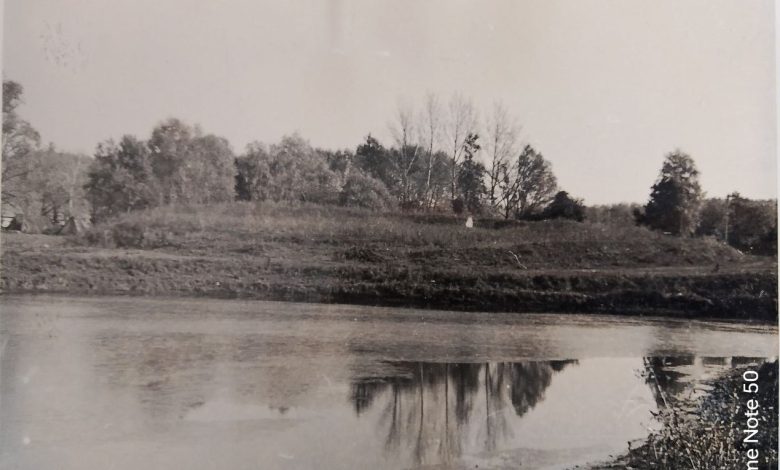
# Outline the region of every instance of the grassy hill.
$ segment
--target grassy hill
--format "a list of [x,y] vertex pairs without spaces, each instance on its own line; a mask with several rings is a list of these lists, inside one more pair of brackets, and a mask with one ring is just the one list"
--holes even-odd
[[776,259],[747,256],[712,239],[671,237],[639,227],[557,221],[527,222],[476,219],[474,229],[465,227],[464,218],[442,215],[375,214],[363,210],[305,205],[293,207],[273,204],[232,203],[206,207],[168,207],[128,214],[71,238],[3,234],[2,289],[8,292],[56,292],[109,294],[182,295],[376,304],[493,311],[535,311],[641,313],[771,319],[776,317]]

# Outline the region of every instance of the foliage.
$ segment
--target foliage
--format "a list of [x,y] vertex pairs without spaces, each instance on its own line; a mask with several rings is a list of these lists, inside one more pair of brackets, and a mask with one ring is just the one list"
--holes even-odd
[[150,152],[146,143],[126,134],[117,144],[110,140],[98,145],[94,160],[89,168],[87,176],[88,180],[84,187],[91,206],[93,220],[102,220],[114,215],[132,210],[142,209],[157,204],[159,197],[156,192],[158,182],[154,181],[150,160]]
[[542,211],[541,218],[546,219],[564,218],[574,220],[580,222],[585,219],[585,207],[581,199],[571,198],[566,191],[560,191],[555,196],[552,202]]
[[[645,444],[638,448],[631,450],[624,460],[627,468],[673,470],[684,468],[689,469],[722,469],[745,468],[746,446],[742,440],[747,436],[742,432],[746,417],[746,394],[742,392],[742,386],[746,383],[742,378],[743,369],[739,369],[728,376],[714,381],[712,391],[696,404],[689,400],[669,397],[656,416],[661,425],[660,429],[652,433]],[[759,379],[757,394],[753,396],[760,404],[758,416],[759,464],[756,468],[777,468],[778,457],[777,442],[778,416],[777,412],[778,400],[778,361],[764,363],[757,371]]]
[[14,81],[3,81],[3,113],[2,198],[5,206],[13,209],[24,223],[17,224],[25,231],[50,231],[62,224],[71,216],[80,216],[88,212],[87,204],[84,198],[83,187],[88,158],[82,155],[60,152],[51,144],[45,148],[40,148],[40,137],[37,131],[17,114],[17,108],[22,102],[23,87]]
[[127,135],[117,144],[110,140],[99,144],[91,164],[86,157],[59,152],[53,146],[41,151],[39,134],[15,112],[22,101],[23,88],[16,82],[4,81],[3,116],[2,199],[24,212],[29,226],[40,214],[51,223],[61,223],[65,218],[89,211],[96,220],[154,206],[212,204],[234,200],[292,202],[349,205],[378,209],[395,207],[427,211],[488,213],[521,219],[568,218],[612,224],[628,224],[632,208],[635,221],[669,233],[711,235],[724,239],[729,226],[729,244],[754,253],[775,252],[776,217],[768,205],[735,196],[728,212],[721,200],[708,200],[702,205],[697,171],[692,158],[678,151],[667,156],[644,210],[625,205],[584,208],[581,202],[558,190],[550,162],[530,145],[518,150],[520,128],[500,102],[486,121],[484,143],[478,134],[477,113],[470,100],[456,92],[444,107],[436,95],[428,94],[422,110],[400,106],[392,128],[395,144],[387,148],[369,134],[355,151],[315,149],[299,135],[285,136],[276,144],[253,143],[236,159],[227,140],[171,117],[154,128],[147,142]]
[[89,157],[82,155],[60,152],[50,146],[47,150],[35,152],[32,156],[37,161],[31,174],[28,190],[36,196],[36,210],[48,219],[50,224],[58,225],[64,223],[69,217],[81,217],[89,214],[89,207],[84,188],[87,177],[87,169],[92,161]]
[[737,192],[730,196],[728,208],[728,243],[741,250],[753,253],[764,254],[775,254],[777,250],[777,207],[775,201],[755,201],[741,197]]
[[324,160],[329,170],[337,176],[336,186],[343,187],[346,182],[348,176],[354,168],[355,155],[349,150],[338,150],[334,151],[322,149],[316,149],[316,152],[319,157]]
[[150,158],[151,167],[157,184],[158,204],[169,204],[189,199],[185,195],[191,186],[184,173],[190,144],[195,135],[196,130],[177,119],[168,119],[155,127],[149,140]]
[[181,203],[205,203],[226,201],[234,198],[234,156],[226,139],[212,135],[203,135],[199,128],[190,126],[177,119],[168,119],[160,124],[153,130],[149,143],[151,168],[157,185],[158,204]]
[[280,143],[273,145],[269,148],[258,142],[249,145],[245,154],[236,161],[239,176],[238,183],[242,198],[250,200],[294,201],[328,203],[338,202],[339,184],[339,176],[329,168],[328,162],[301,137],[295,134],[283,137]]
[[699,223],[695,233],[701,236],[713,236],[721,240],[725,239],[726,224],[728,223],[727,214],[727,204],[724,199],[716,198],[706,198],[702,203],[699,215]]
[[32,201],[28,192],[31,174],[36,168],[35,161],[31,156],[40,146],[40,136],[30,123],[22,119],[17,113],[18,106],[22,103],[23,87],[18,82],[3,80],[2,145],[2,178],[0,184],[2,191],[2,201],[12,204],[19,209],[25,210]]
[[190,184],[181,199],[188,203],[205,204],[230,201],[234,199],[234,178],[235,173],[234,162],[235,158],[228,142],[225,138],[210,134],[202,136],[198,136],[191,142],[189,150],[190,154],[183,173]]
[[116,246],[122,248],[140,248],[143,246],[144,238],[144,227],[140,224],[124,222],[113,225],[111,232],[112,238]]
[[468,146],[464,159],[459,168],[457,187],[461,196],[461,200],[465,207],[470,212],[476,214],[482,211],[483,202],[486,197],[487,190],[484,183],[486,171],[485,166],[481,163],[475,160],[475,153],[480,149],[476,143],[477,137],[475,133],[467,141]]
[[698,224],[702,195],[698,179],[699,173],[692,158],[688,155],[678,150],[667,155],[662,167],[659,177],[652,187],[650,198],[644,209],[644,213],[639,215],[637,221],[652,228],[676,235],[692,235]]
[[339,195],[339,203],[344,206],[358,207],[370,209],[378,211],[384,211],[392,207],[393,203],[393,198],[382,182],[359,171],[351,171],[347,177],[344,185]]
[[257,200],[261,200],[267,197],[266,191],[268,184],[269,172],[268,163],[270,160],[267,147],[262,143],[256,142],[249,145],[245,153],[235,159],[236,175],[235,190],[237,199],[245,201]]
[[368,175],[382,182],[392,194],[398,194],[400,182],[396,178],[397,171],[396,162],[392,159],[390,151],[383,146],[380,142],[369,134],[366,138],[364,143],[358,146],[355,153],[355,165]]
[[504,183],[507,188],[508,197],[505,202],[505,216],[512,214],[519,218],[527,217],[537,213],[545,205],[551,201],[557,189],[557,180],[552,171],[551,164],[538,152],[531,145],[526,145],[513,167],[505,169],[504,176]]
[[777,211],[776,200],[752,200],[742,197],[737,193],[733,193],[726,199],[706,199],[701,206],[699,226],[696,231],[697,235],[716,237],[743,251],[754,254],[773,255],[777,253]]

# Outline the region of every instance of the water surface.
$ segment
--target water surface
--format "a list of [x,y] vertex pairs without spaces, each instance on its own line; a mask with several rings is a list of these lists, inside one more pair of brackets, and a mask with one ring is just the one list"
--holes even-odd
[[698,393],[704,381],[738,364],[776,355],[777,330],[772,326],[579,315],[524,315],[439,312],[333,305],[205,300],[7,296],[0,299],[0,464],[1,468],[143,469],[468,468],[563,468],[603,459],[625,450],[627,441],[645,438],[662,394]]

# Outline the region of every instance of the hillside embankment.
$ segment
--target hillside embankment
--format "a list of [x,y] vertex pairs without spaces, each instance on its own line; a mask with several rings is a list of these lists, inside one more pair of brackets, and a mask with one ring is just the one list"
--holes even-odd
[[205,207],[168,207],[128,214],[69,237],[2,233],[1,289],[7,293],[66,293],[82,295],[206,296],[211,297],[346,303],[483,311],[637,314],[775,320],[777,313],[777,258],[747,256],[712,239],[671,237],[639,227],[560,221],[525,222],[476,219],[474,228],[465,228],[465,218],[445,215],[375,214],[362,210],[304,205],[294,207],[270,204],[235,203]]

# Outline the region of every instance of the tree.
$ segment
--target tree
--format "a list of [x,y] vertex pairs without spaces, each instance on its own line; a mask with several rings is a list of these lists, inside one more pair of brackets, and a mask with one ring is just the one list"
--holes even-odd
[[268,190],[270,175],[270,170],[268,167],[270,161],[270,157],[267,147],[263,144],[259,142],[255,142],[248,145],[245,153],[235,159],[236,175],[236,185],[235,187],[237,199],[249,201],[252,200],[263,200],[268,198]]
[[505,205],[505,217],[509,217],[513,212],[517,218],[525,218],[537,213],[545,205],[550,202],[557,190],[557,180],[552,171],[551,164],[538,152],[531,145],[526,145],[519,156],[513,168],[505,170],[504,181],[507,194]]
[[702,236],[713,236],[721,240],[725,240],[725,231],[727,222],[727,205],[725,200],[720,198],[709,198],[702,201],[699,217],[699,224],[696,230],[696,234]]
[[441,128],[441,108],[438,97],[430,92],[426,97],[423,111],[421,116],[419,128],[421,135],[421,142],[425,149],[426,154],[425,171],[426,175],[422,192],[422,199],[426,207],[430,209],[435,205],[433,196],[432,181],[434,171],[437,161],[437,153],[435,148],[440,138]]
[[392,158],[390,150],[386,149],[380,142],[369,134],[366,138],[364,143],[358,146],[355,153],[355,165],[368,175],[384,183],[384,184],[391,193],[398,195],[400,194],[400,181],[395,177],[398,173],[395,160]]
[[448,103],[448,113],[444,128],[444,132],[447,148],[449,153],[451,174],[450,181],[450,191],[453,198],[455,198],[457,193],[458,165],[464,156],[466,140],[471,135],[476,134],[477,120],[476,112],[471,101],[459,93],[454,93]]
[[507,110],[503,104],[496,102],[494,106],[492,112],[489,116],[486,128],[486,150],[488,158],[487,179],[488,189],[488,197],[491,205],[496,209],[504,205],[511,194],[511,188],[507,183],[505,176],[510,173],[510,168],[513,163],[512,158],[520,152],[517,147],[520,131],[520,127],[509,115]]
[[776,238],[777,216],[776,201],[757,201],[741,197],[737,192],[729,196],[728,213],[728,243],[741,250],[753,253],[764,254],[772,254],[776,249],[776,239],[772,240],[774,235]]
[[439,151],[434,154],[434,164],[430,187],[430,208],[433,209],[441,208],[451,203],[451,186],[450,179],[452,171],[451,167],[452,163],[447,156],[446,152]]
[[181,200],[191,203],[204,204],[223,202],[233,200],[235,195],[234,186],[235,171],[234,164],[235,157],[228,141],[224,138],[210,134],[194,138],[190,144],[188,151],[189,155],[185,167],[185,172],[189,186],[184,189]]
[[166,120],[155,128],[149,141],[149,148],[151,152],[151,165],[157,184],[158,204],[182,203],[191,204],[209,203],[230,200],[234,194],[234,155],[226,139],[210,134],[204,135],[198,127],[190,126],[175,118]]
[[241,197],[251,200],[294,201],[306,201],[322,203],[337,203],[339,191],[339,176],[329,168],[329,164],[323,154],[314,150],[307,141],[295,133],[291,136],[286,136],[277,144],[271,145],[269,149],[264,144],[256,142],[249,145],[245,154],[237,159],[236,164],[238,175],[237,188]]
[[[273,163],[279,168],[270,168],[280,183],[279,187],[281,191],[289,193],[288,200],[296,200],[323,203],[336,203],[338,196],[338,176],[329,169],[326,161],[318,155],[306,140],[296,133],[291,136],[284,136],[279,144],[272,145],[270,151]],[[274,171],[278,169],[287,171]]]
[[477,213],[481,212],[483,202],[487,192],[484,181],[486,172],[485,166],[481,163],[475,160],[475,155],[480,149],[477,134],[472,134],[466,139],[465,148],[465,156],[459,167],[458,176],[458,183],[457,187],[460,195],[459,199],[468,210],[473,213]]
[[346,181],[339,195],[339,203],[344,206],[358,207],[362,207],[378,211],[382,211],[386,210],[392,206],[392,197],[382,182],[360,171],[353,171],[347,176]]
[[651,189],[650,199],[644,209],[644,214],[640,214],[637,221],[652,228],[676,235],[690,236],[698,226],[702,195],[698,179],[699,174],[694,161],[689,155],[677,150],[667,155],[657,180]]
[[38,149],[40,144],[40,135],[29,123],[18,116],[17,109],[22,102],[23,88],[18,82],[3,80],[2,161],[2,178],[0,182],[3,202],[11,204],[24,210],[31,201],[29,191],[28,178],[35,167],[35,162],[31,157],[32,153]]
[[585,220],[585,207],[581,199],[572,198],[566,191],[559,191],[555,196],[552,201],[544,210],[541,215],[541,219],[549,219],[562,218],[574,220],[580,222]]
[[173,118],[160,123],[153,131],[148,145],[151,152],[151,167],[159,185],[158,192],[159,199],[158,204],[162,205],[179,202],[188,199],[185,194],[190,190],[191,185],[186,172],[186,168],[190,144],[193,138],[199,131],[177,119]]
[[391,127],[391,131],[396,142],[396,148],[391,151],[391,155],[395,161],[393,167],[397,173],[395,177],[400,183],[400,200],[402,208],[410,208],[419,204],[418,194],[413,185],[413,174],[420,171],[419,158],[425,151],[416,143],[417,129],[414,122],[412,108],[407,105],[399,105],[395,123]]
[[35,160],[34,170],[28,179],[29,192],[35,199],[35,209],[43,216],[47,217],[50,224],[57,224],[64,223],[68,217],[86,215],[89,211],[84,192],[87,174],[87,169],[92,160],[87,156],[57,151],[51,144],[48,149],[34,152],[30,157]]
[[146,208],[156,204],[160,200],[155,190],[158,186],[155,181],[150,162],[150,151],[146,143],[132,136],[126,135],[117,144],[110,140],[98,145],[95,157],[87,172],[87,181],[84,187],[87,199],[91,205],[93,221],[98,221],[120,213]]

